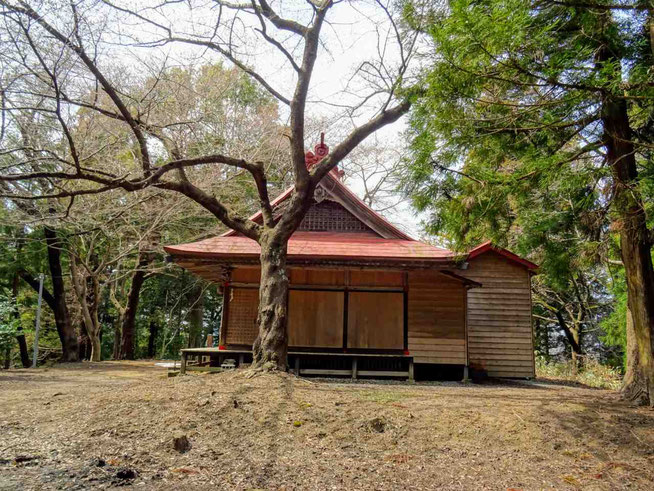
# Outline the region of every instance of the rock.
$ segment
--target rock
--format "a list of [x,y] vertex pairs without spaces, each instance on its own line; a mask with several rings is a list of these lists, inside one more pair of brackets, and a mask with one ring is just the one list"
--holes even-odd
[[386,423],[380,418],[373,418],[369,423],[369,428],[373,431],[378,433],[382,433],[385,431]]
[[239,406],[239,404],[237,400],[233,400],[233,406],[234,408],[238,408]]
[[102,467],[106,466],[106,462],[104,459],[100,458],[97,458],[92,460],[91,465],[95,466],[96,467]]
[[120,468],[116,473],[116,478],[122,480],[131,480],[136,478],[138,474],[134,469],[128,468]]
[[192,446],[190,441],[186,435],[178,435],[173,438],[173,446],[176,451],[180,453],[184,453],[190,450]]
[[40,457],[35,456],[19,455],[14,458],[14,462],[17,463],[23,463],[32,461],[36,460]]

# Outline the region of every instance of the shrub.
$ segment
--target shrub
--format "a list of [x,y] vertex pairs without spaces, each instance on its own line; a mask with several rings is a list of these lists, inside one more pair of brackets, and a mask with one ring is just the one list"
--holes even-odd
[[597,359],[586,357],[581,362],[576,374],[575,373],[572,361],[553,361],[547,362],[543,356],[536,356],[536,377],[575,382],[592,387],[616,390],[620,388],[622,381],[622,377],[618,369],[601,364]]
[[13,345],[15,336],[19,321],[15,315],[15,307],[10,297],[1,291],[0,292],[0,349],[2,352]]

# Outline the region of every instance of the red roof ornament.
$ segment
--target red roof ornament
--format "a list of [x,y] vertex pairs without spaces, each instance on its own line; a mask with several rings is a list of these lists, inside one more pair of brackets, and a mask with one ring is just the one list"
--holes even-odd
[[315,154],[318,159],[321,159],[328,155],[329,151],[329,147],[324,143],[324,137],[325,135],[323,131],[321,134],[321,142],[317,145],[314,148]]
[[321,133],[321,142],[314,147],[315,154],[310,151],[306,152],[305,157],[306,167],[309,169],[322,160],[329,152],[329,148],[324,142],[324,133]]

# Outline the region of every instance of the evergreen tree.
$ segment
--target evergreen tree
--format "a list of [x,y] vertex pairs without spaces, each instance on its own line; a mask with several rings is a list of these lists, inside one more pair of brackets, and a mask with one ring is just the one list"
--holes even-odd
[[651,157],[654,80],[652,69],[654,43],[651,39],[651,2],[518,0],[493,1],[451,0],[444,9],[416,0],[405,4],[405,16],[410,26],[427,34],[433,54],[423,77],[424,92],[412,109],[413,159],[406,182],[417,206],[432,213],[431,228],[449,234],[461,249],[486,235],[503,242],[512,237],[519,252],[537,251],[552,281],[568,284],[581,262],[607,252],[607,232],[618,234],[633,328],[626,333],[636,347],[630,353],[624,395],[633,400],[654,402],[654,270],[652,266],[652,234],[646,217],[652,217],[651,189],[654,170]]

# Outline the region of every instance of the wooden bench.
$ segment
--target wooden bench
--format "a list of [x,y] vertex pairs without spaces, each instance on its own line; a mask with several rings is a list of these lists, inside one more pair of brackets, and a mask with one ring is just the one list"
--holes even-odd
[[[287,355],[295,357],[294,371],[296,375],[333,375],[350,376],[355,380],[360,376],[403,377],[407,377],[410,382],[414,382],[414,365],[413,356],[402,354],[349,353],[329,352],[312,352],[290,351]],[[186,374],[188,356],[232,355],[238,356],[239,366],[243,364],[245,355],[252,354],[252,350],[242,349],[194,348],[181,349],[181,359],[180,374]],[[302,369],[300,363],[300,357],[345,357],[351,359],[351,369],[314,369],[310,368]],[[392,358],[408,360],[408,371],[384,370],[358,370],[358,360],[362,358]]]

